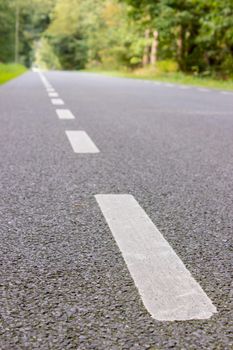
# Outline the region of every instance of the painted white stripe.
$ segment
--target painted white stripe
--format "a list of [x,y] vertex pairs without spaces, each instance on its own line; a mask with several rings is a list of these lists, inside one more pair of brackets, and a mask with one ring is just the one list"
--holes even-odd
[[156,320],[165,321],[181,320],[206,319],[210,317],[216,312],[216,308],[208,297],[186,268],[181,260],[150,219],[134,198],[133,196],[125,194],[120,195],[108,194],[102,195],[100,194],[95,196],[98,203],[118,245],[141,296],[144,304],[148,311]]
[[39,71],[39,75],[40,77],[42,82],[46,88],[51,88],[52,87],[44,75],[40,72]]
[[66,134],[75,153],[97,153],[100,151],[99,150],[90,138],[85,131],[77,131],[71,130],[73,131],[66,131]]
[[51,87],[47,88],[46,87],[47,92],[55,92],[55,89]]
[[75,119],[74,115],[72,114],[70,110],[66,109],[57,109],[56,112],[60,120],[61,119]]
[[221,91],[221,94],[228,95],[233,95],[233,93],[231,92],[225,91]]
[[56,99],[51,99],[52,104],[57,105],[63,105],[64,103],[65,102],[61,99],[57,98],[58,99],[54,98]]
[[58,93],[54,92],[49,92],[48,96],[49,94],[49,97],[58,97],[59,96]]

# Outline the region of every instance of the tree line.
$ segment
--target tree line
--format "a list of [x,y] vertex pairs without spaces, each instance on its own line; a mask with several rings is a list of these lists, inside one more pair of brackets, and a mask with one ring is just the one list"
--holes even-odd
[[233,0],[104,0],[0,0],[0,62],[19,61],[28,66],[35,62],[48,68],[63,69],[78,69],[98,67],[106,69],[132,69],[150,65],[154,67],[159,64],[163,64],[171,69],[178,69],[184,72],[200,75],[217,75],[222,78],[231,78],[233,74]]

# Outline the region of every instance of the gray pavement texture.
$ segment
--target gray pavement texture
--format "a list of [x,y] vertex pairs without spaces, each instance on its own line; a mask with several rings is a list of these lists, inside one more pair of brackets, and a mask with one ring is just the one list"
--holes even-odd
[[[37,73],[30,72],[0,88],[0,205],[1,235],[0,244],[2,261],[1,274],[2,297],[1,302],[2,323],[1,330],[1,350],[25,349],[29,350],[98,349],[120,350],[125,349],[191,349],[232,349],[232,240],[233,222],[232,218],[233,200],[233,97],[214,90],[205,93],[193,88],[184,90],[127,79],[111,78],[87,73],[49,72],[44,74],[64,101],[66,107],[77,117],[74,121],[59,120]],[[217,307],[218,311],[211,319],[181,322],[161,322],[153,320],[144,307],[113,237],[93,196],[101,193],[128,193],[133,195],[149,216]],[[65,134],[65,130],[85,130],[100,150],[99,154],[74,154]]]

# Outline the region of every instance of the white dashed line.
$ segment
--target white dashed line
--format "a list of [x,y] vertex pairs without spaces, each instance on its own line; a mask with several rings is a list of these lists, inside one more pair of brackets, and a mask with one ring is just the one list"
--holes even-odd
[[49,92],[48,96],[49,94],[49,97],[58,97],[59,96],[58,93],[54,92]]
[[57,109],[56,112],[60,120],[61,119],[75,119],[74,115],[72,114],[70,110],[66,109]]
[[44,75],[40,72],[38,72],[42,82],[46,88],[52,88],[51,84],[50,84]]
[[51,87],[47,88],[46,87],[47,92],[55,92],[55,89]]
[[52,104],[57,105],[63,105],[64,103],[64,101],[63,100],[58,98],[59,99],[51,99]]
[[176,85],[173,84],[168,83],[164,84],[166,87],[174,87]]
[[90,138],[85,131],[75,131],[71,130],[73,131],[66,131],[66,134],[72,147],[74,152],[77,153],[99,153],[99,150],[94,143]]
[[100,194],[95,196],[98,203],[120,249],[129,270],[139,291],[145,306],[155,320],[165,321],[203,319],[209,319],[217,310],[211,301],[200,286],[192,276],[183,263],[144,211],[139,205],[133,196],[125,194],[121,195],[108,194],[102,195]]

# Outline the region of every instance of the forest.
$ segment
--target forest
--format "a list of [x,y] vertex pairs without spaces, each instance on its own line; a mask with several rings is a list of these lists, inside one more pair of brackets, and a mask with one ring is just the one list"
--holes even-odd
[[233,75],[233,0],[83,0],[0,0],[0,63],[16,62],[28,66],[36,65],[43,68],[73,70],[87,69],[124,70],[130,71],[149,66],[169,72],[181,71],[192,75],[218,77],[222,79],[232,79]]

